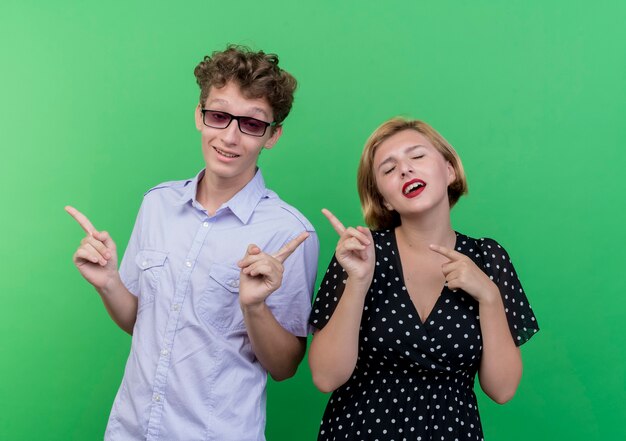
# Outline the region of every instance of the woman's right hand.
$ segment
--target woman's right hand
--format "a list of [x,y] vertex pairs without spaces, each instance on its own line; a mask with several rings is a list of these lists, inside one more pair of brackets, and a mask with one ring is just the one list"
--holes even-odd
[[326,209],[322,209],[322,213],[324,214],[340,237],[335,252],[336,259],[347,273],[349,277],[355,281],[364,282],[368,287],[371,283],[373,276],[375,264],[375,252],[373,240],[370,230],[361,226],[355,228],[351,227],[346,228],[339,219]]
[[83,277],[99,291],[104,290],[119,278],[117,267],[117,257],[116,246],[114,242],[107,232],[101,232],[95,229],[87,217],[71,206],[66,206],[65,209],[78,223],[87,235],[82,240],[80,245],[73,256],[73,262]]

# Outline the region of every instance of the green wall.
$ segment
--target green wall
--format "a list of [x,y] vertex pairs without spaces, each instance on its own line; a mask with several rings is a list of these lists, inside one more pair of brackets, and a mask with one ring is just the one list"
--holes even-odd
[[[335,245],[335,234],[318,210],[327,206],[348,224],[361,223],[355,180],[358,157],[365,139],[380,122],[398,113],[429,121],[456,147],[464,161],[471,191],[453,211],[454,228],[471,235],[496,237],[511,253],[543,331],[523,348],[525,374],[515,400],[501,407],[480,396],[481,413],[487,440],[626,440],[626,361],[624,267],[626,260],[624,163],[626,159],[626,3],[622,1],[385,1],[198,1],[176,2],[132,1],[2,0],[0,7],[0,186],[1,190],[0,367],[0,440],[100,440],[128,353],[130,339],[110,321],[99,299],[73,267],[70,259],[82,232],[62,208],[71,203],[89,215],[98,227],[109,230],[123,250],[144,191],[160,181],[190,177],[203,165],[192,115],[199,95],[192,71],[202,56],[233,41],[280,54],[282,64],[300,81],[295,104],[278,147],[263,154],[261,162],[268,185],[307,215],[317,228],[321,241],[320,268],[324,269]],[[269,386],[268,440],[314,440],[327,397],[314,389],[305,362],[293,380]]]

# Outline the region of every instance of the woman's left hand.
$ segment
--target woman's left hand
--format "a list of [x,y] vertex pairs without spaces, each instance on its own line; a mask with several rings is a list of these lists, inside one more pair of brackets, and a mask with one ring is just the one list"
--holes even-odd
[[450,260],[442,265],[442,271],[445,277],[448,288],[452,290],[461,289],[469,294],[480,303],[490,302],[500,296],[499,290],[495,283],[467,256],[454,250],[444,247],[436,245],[430,245],[431,250],[449,259]]

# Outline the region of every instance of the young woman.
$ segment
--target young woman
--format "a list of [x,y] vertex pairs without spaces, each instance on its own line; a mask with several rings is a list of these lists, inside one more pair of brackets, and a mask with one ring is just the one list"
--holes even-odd
[[449,210],[467,190],[462,164],[454,149],[430,126],[420,121],[395,118],[381,125],[366,142],[358,170],[358,188],[365,219],[371,230],[361,227],[347,228],[327,210],[322,210],[340,236],[335,253],[320,287],[310,320],[315,332],[308,356],[314,383],[323,392],[333,392],[323,417],[318,440],[483,440],[483,435],[473,387],[476,373],[486,394],[498,403],[504,403],[513,397],[522,375],[522,362],[518,347],[538,331],[537,323],[506,251],[494,239],[474,239],[452,230]]

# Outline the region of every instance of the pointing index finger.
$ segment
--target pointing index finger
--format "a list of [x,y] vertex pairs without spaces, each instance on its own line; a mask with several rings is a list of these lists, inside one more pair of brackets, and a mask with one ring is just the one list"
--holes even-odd
[[305,231],[289,242],[282,247],[277,253],[272,256],[282,263],[296,250],[301,243],[309,237],[309,233]]
[[462,254],[452,249],[445,247],[433,244],[429,246],[431,250],[450,259],[451,260],[457,260],[460,254],[461,256]]
[[346,228],[338,218],[332,214],[329,210],[325,208],[321,210],[322,212],[329,221],[335,230],[339,235],[342,235]]
[[94,232],[98,230],[94,227],[86,216],[72,206],[66,206],[65,208],[66,212],[72,216],[79,224],[84,231],[90,235]]

